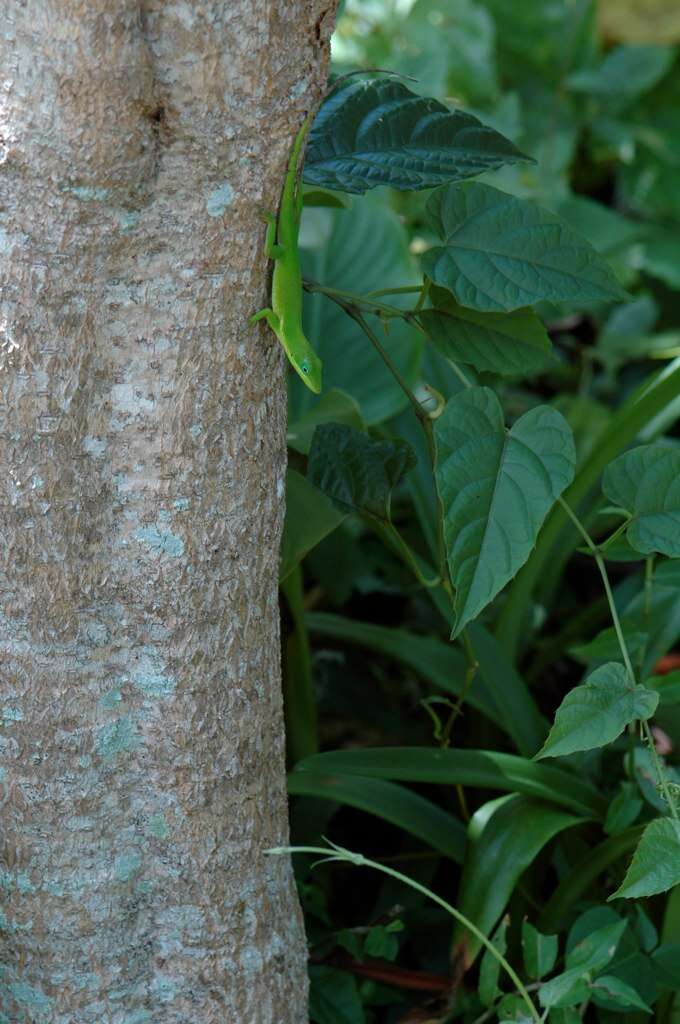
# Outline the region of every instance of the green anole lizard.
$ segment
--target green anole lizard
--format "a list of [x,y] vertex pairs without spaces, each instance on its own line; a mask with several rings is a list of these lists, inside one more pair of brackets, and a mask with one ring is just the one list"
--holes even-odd
[[302,326],[302,277],[298,246],[298,236],[302,207],[302,183],[298,179],[298,163],[304,139],[313,119],[312,115],[308,114],[298,132],[292,147],[283,188],[278,219],[271,213],[265,214],[266,225],[265,252],[274,262],[271,307],[262,309],[249,319],[250,325],[264,318],[280,342],[291,364],[306,385],[316,394],[321,390],[322,363],[305,337]]

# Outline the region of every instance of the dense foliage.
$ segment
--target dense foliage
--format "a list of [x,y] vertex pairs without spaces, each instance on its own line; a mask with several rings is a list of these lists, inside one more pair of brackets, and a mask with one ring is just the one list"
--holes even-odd
[[285,693],[294,845],[324,848],[331,842],[382,864],[387,876],[336,849],[324,864],[311,852],[295,856],[310,945],[311,1019],[318,1024],[447,1021],[673,1021],[680,1016],[680,671],[680,479],[676,418],[680,409],[680,61],[667,34],[656,38],[651,14],[640,43],[624,34],[636,14],[607,4],[603,23],[586,0],[512,4],[502,0],[418,0],[414,3],[348,2],[335,37],[336,72],[379,66],[416,79],[381,75],[349,77],[328,97],[312,128],[305,162],[306,206],[302,229],[306,334],[324,362],[324,390],[319,398],[291,379],[287,518],[282,555]]

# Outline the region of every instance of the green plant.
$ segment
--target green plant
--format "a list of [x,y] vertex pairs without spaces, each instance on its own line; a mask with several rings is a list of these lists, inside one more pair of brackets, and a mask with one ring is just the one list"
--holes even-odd
[[[329,863],[310,881],[308,859],[297,864],[313,957],[313,1020],[321,1024],[403,1020],[427,982],[440,996],[432,1021],[642,1019],[672,1020],[679,984],[680,778],[673,762],[680,735],[678,676],[655,674],[680,637],[680,454],[672,432],[680,405],[676,244],[667,223],[680,215],[661,185],[641,193],[633,172],[667,181],[677,162],[671,114],[680,79],[672,48],[621,46],[602,54],[590,4],[522,7],[457,0],[455,25],[463,57],[444,31],[448,6],[421,0],[379,15],[350,3],[338,33],[354,46],[353,59],[413,74],[413,52],[433,52],[426,84],[467,98],[465,112],[416,95],[399,80],[348,81],[323,106],[311,130],[304,169],[307,209],[302,226],[305,332],[323,360],[327,389],[318,399],[293,380],[290,393],[288,513],[281,566],[288,640],[284,662],[294,842],[316,848],[324,831],[354,847],[360,838],[403,867],[382,890],[345,898],[352,883]],[[395,964],[359,962],[337,938],[355,914],[381,928],[414,871],[414,881],[456,912],[453,936],[435,910],[408,896]],[[618,202],[594,199],[614,176]],[[352,198],[381,185],[397,193]]]

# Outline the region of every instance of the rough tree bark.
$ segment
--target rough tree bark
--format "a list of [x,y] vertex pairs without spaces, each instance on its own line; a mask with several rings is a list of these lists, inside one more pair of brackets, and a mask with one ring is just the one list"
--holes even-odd
[[248,330],[245,318],[265,300],[267,272],[259,207],[276,205],[288,149],[304,113],[321,96],[334,4],[331,0],[6,0],[0,12],[0,249],[3,285],[0,297],[0,896],[0,1020],[5,1024],[296,1024],[306,1021],[304,937],[287,862],[261,852],[286,840],[276,585],[285,457],[283,359],[266,330]]

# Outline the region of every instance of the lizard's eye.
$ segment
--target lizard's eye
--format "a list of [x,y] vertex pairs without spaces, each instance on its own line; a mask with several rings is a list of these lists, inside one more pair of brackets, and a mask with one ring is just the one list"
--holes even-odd
[[307,375],[309,372],[309,367],[308,363],[304,362],[301,365],[301,370],[303,374]]

